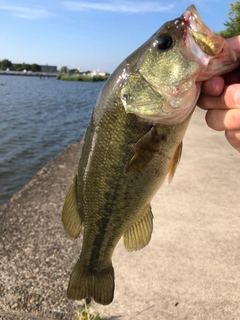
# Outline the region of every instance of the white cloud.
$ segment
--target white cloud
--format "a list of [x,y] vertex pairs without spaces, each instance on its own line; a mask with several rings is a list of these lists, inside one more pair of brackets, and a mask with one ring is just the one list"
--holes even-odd
[[113,12],[130,13],[139,13],[156,12],[160,12],[167,11],[173,8],[174,6],[173,4],[163,5],[159,4],[159,2],[141,2],[126,1],[104,2],[100,3],[96,2],[87,2],[82,1],[78,2],[70,1],[63,1],[62,3],[66,9],[74,11],[92,10],[107,11]]
[[10,14],[21,18],[30,19],[40,19],[52,17],[54,16],[54,14],[44,9],[38,8],[30,8],[26,7],[14,6],[0,5],[0,10],[10,12]]

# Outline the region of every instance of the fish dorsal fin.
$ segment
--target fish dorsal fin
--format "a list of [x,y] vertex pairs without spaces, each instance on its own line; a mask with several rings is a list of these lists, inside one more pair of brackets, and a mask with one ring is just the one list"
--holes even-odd
[[77,175],[76,175],[73,180],[72,184],[70,186],[66,196],[63,208],[62,215],[62,220],[64,227],[64,228],[69,236],[73,238],[77,238],[79,235],[81,231],[82,227],[82,221],[78,210],[77,191]]
[[123,239],[124,237],[124,243],[125,249],[129,251],[138,250],[146,246],[149,242],[150,241],[153,228],[153,217],[150,204],[145,212],[138,221],[133,224],[128,231],[124,234]]
[[170,166],[168,178],[168,182],[171,183],[172,180],[176,171],[176,169],[180,161],[182,152],[182,147],[183,143],[181,142],[177,148],[176,150]]

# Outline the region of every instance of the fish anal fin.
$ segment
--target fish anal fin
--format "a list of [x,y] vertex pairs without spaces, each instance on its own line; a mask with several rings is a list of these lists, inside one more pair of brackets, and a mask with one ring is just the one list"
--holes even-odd
[[62,223],[63,221],[64,228],[69,236],[73,238],[77,238],[79,235],[81,231],[82,227],[82,221],[78,210],[77,191],[77,175],[76,175],[73,180],[72,184],[71,184],[67,193],[63,207],[62,216]]
[[168,181],[170,184],[172,180],[176,171],[178,165],[180,161],[182,152],[182,141],[177,148],[176,150],[170,166],[168,178]]
[[91,272],[88,267],[81,262],[79,259],[72,272],[69,283],[67,293],[68,299],[79,300],[85,299],[91,297],[98,303],[103,305],[107,305],[111,303],[113,299],[114,293],[114,271],[111,262],[108,267],[100,271]]
[[137,222],[134,223],[129,230],[123,235],[125,249],[129,251],[137,250],[141,249],[146,246],[149,242],[150,241],[153,228],[153,217],[150,205],[149,205],[146,211]]

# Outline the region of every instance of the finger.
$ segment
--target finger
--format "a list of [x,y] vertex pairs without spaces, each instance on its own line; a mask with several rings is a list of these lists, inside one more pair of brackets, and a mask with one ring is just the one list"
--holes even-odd
[[197,102],[197,106],[205,110],[216,109],[227,109],[227,107],[223,98],[222,95],[215,97],[204,94],[201,94]]
[[232,84],[234,85],[226,86],[223,93],[219,96],[215,97],[206,95],[207,94],[201,94],[197,103],[197,105],[203,109],[207,110],[212,109],[223,109],[240,108],[240,84]]
[[219,131],[226,130],[240,130],[240,109],[231,109],[229,110],[209,110],[206,115],[206,121],[209,127],[210,127],[215,130]]
[[236,84],[240,82],[240,69],[238,68],[224,75],[223,76],[225,83],[225,85],[229,85]]
[[235,130],[231,131],[227,131],[226,130],[225,135],[228,141],[231,145],[233,147],[239,152],[240,152],[240,130]]
[[224,80],[222,77],[218,76],[219,77],[213,77],[213,78],[203,82],[202,88],[202,92],[210,95],[217,96],[221,94],[224,88]]
[[234,36],[236,37],[228,38],[227,41],[229,45],[233,50],[239,54],[240,54],[240,36]]

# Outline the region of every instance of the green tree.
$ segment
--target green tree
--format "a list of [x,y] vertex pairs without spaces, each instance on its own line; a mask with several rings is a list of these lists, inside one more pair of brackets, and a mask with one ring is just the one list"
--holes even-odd
[[225,38],[229,38],[235,36],[240,35],[240,1],[238,0],[234,3],[230,3],[230,10],[228,15],[229,19],[229,21],[226,21],[224,24],[227,28],[224,30],[217,33],[219,35],[220,35]]
[[17,64],[15,68],[15,71],[23,71],[25,68],[25,66],[21,64]]
[[75,74],[80,72],[76,69],[70,69],[69,72],[71,74]]
[[22,64],[23,70],[30,71],[31,71],[31,65],[29,64],[22,63],[24,64]]
[[7,59],[5,59],[1,61],[1,70],[11,69],[12,67],[12,62]]
[[16,63],[18,64],[13,64],[12,66],[12,70],[17,71],[19,67],[20,69],[21,65],[22,64],[20,64]]
[[68,73],[68,68],[65,66],[64,66],[60,69],[60,73]]
[[41,72],[41,67],[37,64],[32,64],[31,66],[31,70],[34,72]]

